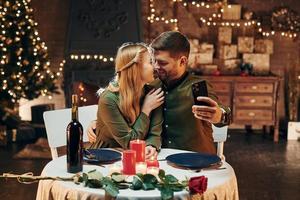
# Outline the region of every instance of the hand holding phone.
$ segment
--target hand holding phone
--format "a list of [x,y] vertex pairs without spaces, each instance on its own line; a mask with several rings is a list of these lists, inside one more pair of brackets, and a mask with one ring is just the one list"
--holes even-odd
[[208,97],[208,93],[206,81],[203,80],[192,84],[192,89],[194,100],[195,105],[204,106],[212,106],[206,102],[202,101],[198,101],[197,98],[197,97],[201,96],[206,97]]

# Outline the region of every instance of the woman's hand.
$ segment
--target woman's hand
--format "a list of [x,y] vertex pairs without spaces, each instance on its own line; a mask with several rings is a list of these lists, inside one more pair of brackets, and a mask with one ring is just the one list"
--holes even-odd
[[89,142],[91,143],[95,143],[96,141],[97,136],[96,135],[95,131],[96,127],[96,120],[95,120],[91,122],[87,129],[87,133]]
[[162,104],[163,104],[164,100],[164,93],[161,88],[155,90],[154,89],[149,92],[146,96],[144,100],[142,108],[142,112],[149,116],[151,111],[158,107]]
[[157,149],[152,146],[146,146],[146,151],[145,156],[146,154],[146,160],[153,158],[155,158],[156,160],[158,153],[156,150]]

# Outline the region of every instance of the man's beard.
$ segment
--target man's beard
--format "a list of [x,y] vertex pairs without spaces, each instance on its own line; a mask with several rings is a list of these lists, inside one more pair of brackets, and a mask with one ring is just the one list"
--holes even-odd
[[154,73],[154,77],[157,78],[158,78],[162,81],[167,81],[169,77],[168,78],[168,73],[164,70],[160,70],[162,69],[158,70],[155,70]]

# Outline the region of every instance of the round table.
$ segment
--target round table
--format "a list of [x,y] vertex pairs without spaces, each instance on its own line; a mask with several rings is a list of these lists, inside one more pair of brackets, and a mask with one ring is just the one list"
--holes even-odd
[[[203,175],[208,178],[208,187],[206,192],[202,195],[196,195],[190,196],[186,190],[174,193],[174,199],[215,199],[238,200],[238,190],[236,177],[233,168],[228,163],[224,161],[221,167],[227,169],[217,170],[202,170],[197,173],[194,171],[175,168],[167,164],[167,161],[160,161],[160,168],[165,170],[167,174],[169,173],[175,176],[180,180],[183,180],[187,177],[199,176]],[[39,182],[36,200],[51,200],[74,199],[82,200],[89,199],[105,199],[105,194],[104,190],[84,187],[81,185],[77,185],[72,182],[57,181],[49,180],[44,180]],[[44,168],[41,175],[44,176],[51,176],[70,177],[74,174],[67,173],[66,165],[66,156],[62,156],[49,162]],[[124,190],[120,190],[117,199],[150,199],[148,200],[160,199],[160,193],[157,189],[155,190],[145,191],[141,190],[137,191],[128,189]],[[172,149],[162,149],[158,156],[159,160],[166,158],[169,155],[177,153],[187,152],[187,151]],[[104,175],[108,175],[108,165],[104,168],[96,165],[83,165],[83,172],[87,172],[94,169],[101,171]]]

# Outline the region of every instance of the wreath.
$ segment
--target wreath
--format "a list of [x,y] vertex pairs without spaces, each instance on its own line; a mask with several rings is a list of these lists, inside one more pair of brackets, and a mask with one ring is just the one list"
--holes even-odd
[[300,32],[300,15],[296,12],[286,7],[282,7],[275,9],[272,13],[271,21],[272,23],[272,29],[275,30],[291,32],[295,33],[296,32]]

